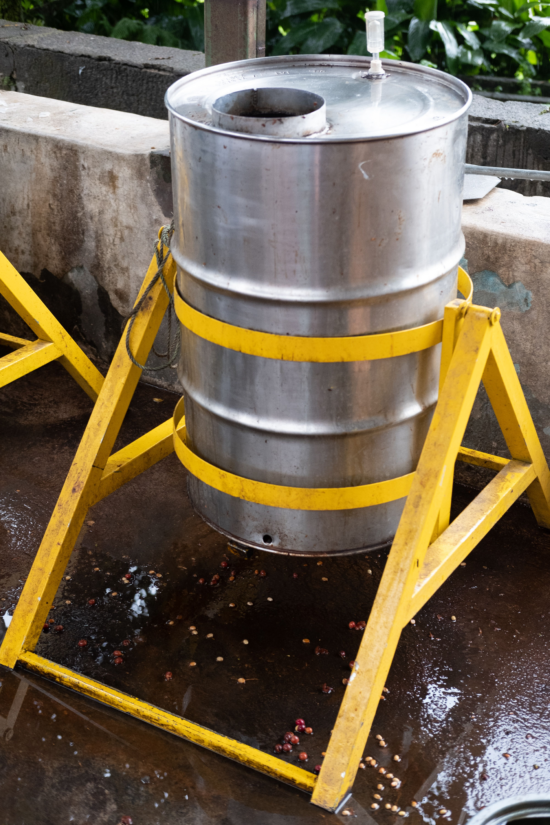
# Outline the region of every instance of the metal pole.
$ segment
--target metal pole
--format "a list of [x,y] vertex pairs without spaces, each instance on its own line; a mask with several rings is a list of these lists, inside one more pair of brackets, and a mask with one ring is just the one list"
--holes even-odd
[[483,175],[496,176],[502,179],[519,179],[535,181],[550,181],[550,171],[542,170],[530,170],[500,167],[486,166],[482,166],[470,164],[465,164],[465,174],[474,175]]
[[204,18],[205,34],[205,50],[206,66],[239,60],[265,56],[266,8],[266,0],[205,0]]

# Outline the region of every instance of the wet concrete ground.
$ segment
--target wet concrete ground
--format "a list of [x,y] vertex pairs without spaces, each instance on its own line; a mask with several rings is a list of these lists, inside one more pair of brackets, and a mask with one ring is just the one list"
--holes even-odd
[[[23,671],[0,670],[0,825],[111,824],[188,823],[294,825],[335,821],[393,825],[402,819],[383,808],[386,803],[400,806],[414,825],[444,821],[462,825],[482,806],[514,794],[550,792],[549,536],[539,531],[529,509],[517,504],[404,631],[365,754],[374,756],[402,781],[398,788],[385,787],[380,810],[370,810],[380,777],[370,766],[360,771],[347,810],[336,817],[309,804],[309,796]],[[232,556],[225,541],[192,513],[186,496],[184,471],[174,454],[91,510],[51,613],[51,630],[42,634],[38,653],[216,730],[271,752],[298,716],[314,729],[286,759],[297,763],[298,750],[307,750],[309,770],[320,763],[345,689],[342,684],[359,644],[360,632],[348,630],[348,622],[367,618],[385,562],[385,554],[309,562],[259,554],[248,560]],[[84,429],[92,404],[56,363],[0,391],[0,615],[11,614]],[[130,440],[170,416],[177,397],[147,386],[140,386],[123,429],[123,441]],[[464,487],[456,489],[455,506],[461,509],[474,494]],[[323,682],[336,688],[330,696],[320,692]],[[378,732],[387,740],[386,750],[376,746]],[[122,663],[114,664],[114,650],[122,651]],[[390,758],[395,752],[402,756],[396,769]],[[81,638],[89,643],[83,652],[77,645]],[[316,645],[329,651],[316,656]]]

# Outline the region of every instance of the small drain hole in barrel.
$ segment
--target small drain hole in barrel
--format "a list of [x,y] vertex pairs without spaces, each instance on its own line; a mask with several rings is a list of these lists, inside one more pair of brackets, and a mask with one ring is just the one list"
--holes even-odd
[[263,536],[263,540],[264,544],[272,544],[273,540],[271,535],[267,534],[264,534]]

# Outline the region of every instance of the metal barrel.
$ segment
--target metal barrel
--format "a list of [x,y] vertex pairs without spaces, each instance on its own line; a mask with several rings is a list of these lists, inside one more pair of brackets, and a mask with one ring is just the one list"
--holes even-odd
[[515,823],[515,825],[550,825],[550,794],[533,794],[511,797],[494,803],[486,807],[469,820],[469,825],[508,825],[508,823]]
[[[201,313],[243,328],[292,336],[352,336],[407,329],[443,318],[444,305],[456,296],[457,267],[465,249],[460,220],[470,90],[458,80],[424,67],[385,60],[385,79],[365,78],[370,60],[353,56],[300,55],[241,62],[213,67],[177,81],[167,92],[171,129],[175,222],[172,250],[178,268],[177,287],[182,298]],[[208,462],[244,478],[296,487],[346,487],[393,479],[415,470],[437,398],[440,347],[389,359],[340,363],[279,361],[236,352],[202,338],[183,327],[180,375],[184,392],[188,446]],[[353,510],[309,511],[266,506],[227,495],[190,476],[188,489],[195,508],[209,524],[241,544],[276,552],[317,555],[356,552],[385,545],[393,539],[405,499]]]

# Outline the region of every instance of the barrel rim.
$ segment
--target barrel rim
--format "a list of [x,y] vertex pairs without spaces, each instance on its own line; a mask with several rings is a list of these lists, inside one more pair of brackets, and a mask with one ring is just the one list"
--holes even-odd
[[509,797],[491,804],[478,813],[469,821],[469,825],[505,825],[509,822],[522,818],[534,818],[548,813],[550,809],[550,793],[544,794],[532,794]]
[[211,125],[198,122],[181,114],[171,105],[170,100],[176,90],[201,77],[259,64],[264,66],[284,64],[288,66],[288,61],[292,61],[293,65],[332,66],[336,63],[353,68],[366,69],[370,66],[371,58],[354,55],[322,55],[287,55],[250,59],[219,64],[191,73],[175,81],[166,91],[164,101],[169,115],[199,130],[234,139],[259,141],[264,143],[309,144],[359,143],[402,138],[417,134],[422,134],[439,129],[457,120],[466,113],[472,102],[473,96],[470,87],[458,78],[440,70],[413,63],[388,59],[382,61],[389,71],[396,68],[408,70],[436,79],[463,94],[464,98],[463,106],[447,117],[442,117],[435,125],[405,130],[397,135],[391,133],[373,136],[318,136],[281,138],[222,130]]

